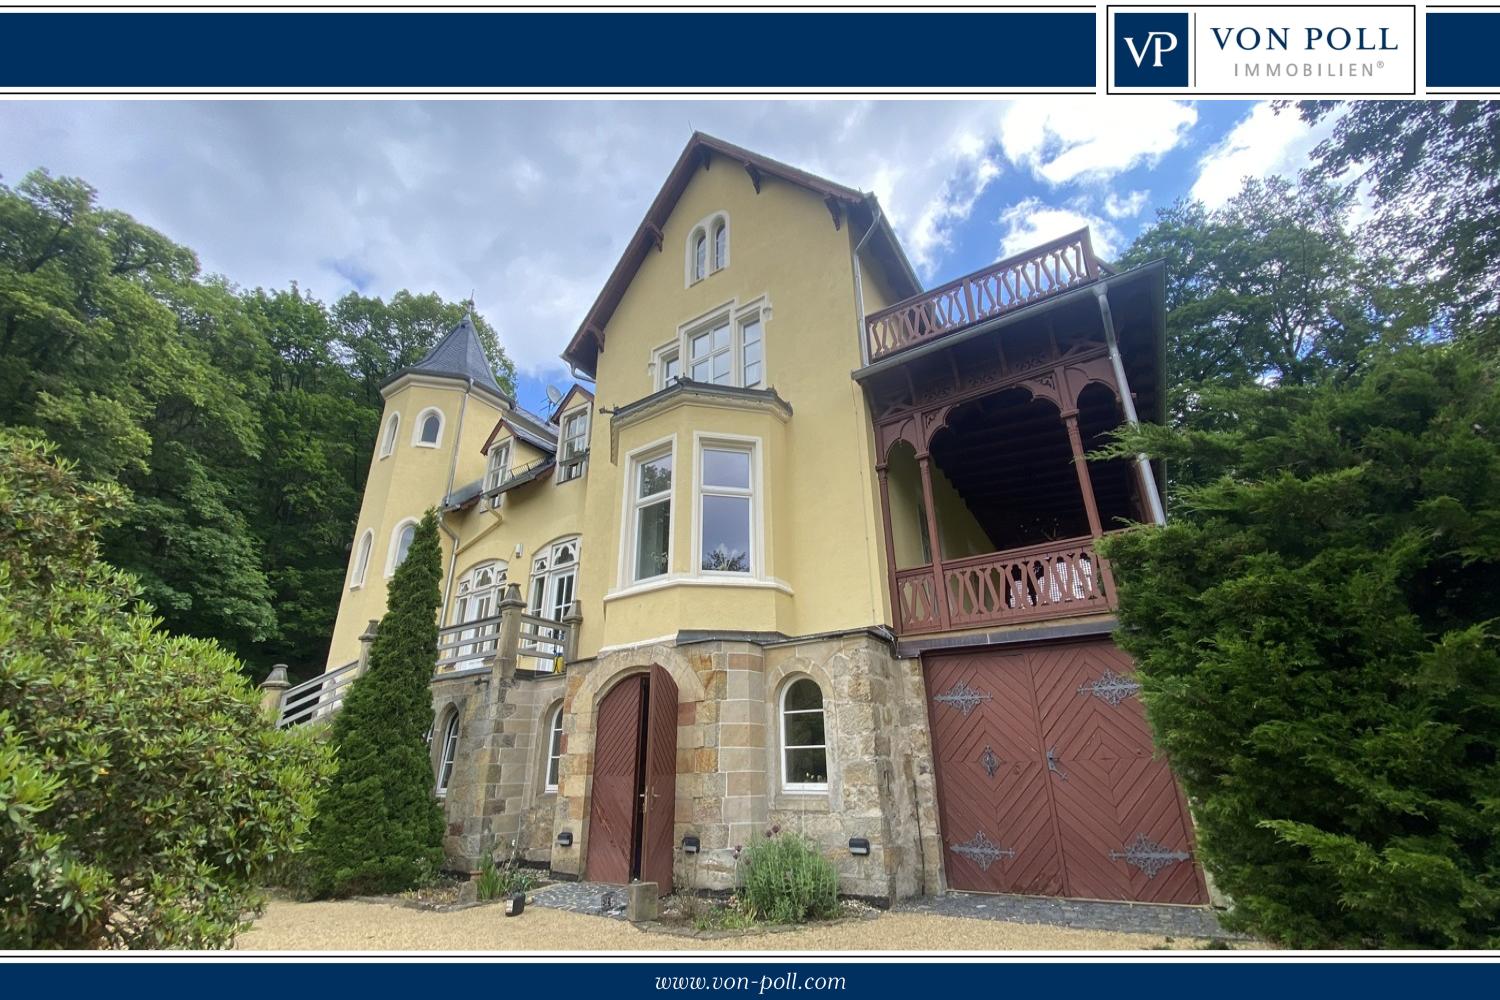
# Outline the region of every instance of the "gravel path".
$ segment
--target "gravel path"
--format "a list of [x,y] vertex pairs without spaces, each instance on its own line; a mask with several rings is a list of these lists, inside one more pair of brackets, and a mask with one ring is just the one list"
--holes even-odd
[[[846,951],[902,949],[972,951],[1065,949],[1070,950],[1150,949],[1167,942],[1161,935],[1085,930],[904,912],[884,913],[877,918],[784,932],[711,940],[645,931],[617,920],[530,906],[518,918],[506,918],[497,904],[446,912],[433,912],[382,903],[353,901],[308,903],[273,901],[252,929],[240,937],[235,947],[244,950],[308,950],[331,951],[374,950],[575,950],[770,951],[791,950]],[[1198,947],[1201,943],[1176,939],[1168,947]]]

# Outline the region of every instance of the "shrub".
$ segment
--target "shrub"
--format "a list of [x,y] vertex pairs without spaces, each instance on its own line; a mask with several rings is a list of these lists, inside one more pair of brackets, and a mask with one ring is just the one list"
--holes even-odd
[[505,897],[517,893],[527,893],[536,887],[540,880],[540,873],[533,869],[521,866],[513,862],[499,867],[492,856],[486,855],[476,885],[476,895],[479,900],[486,901]]
[[442,861],[443,817],[436,799],[427,736],[433,725],[430,685],[436,659],[437,632],[436,613],[440,598],[440,556],[435,514],[430,510],[417,527],[405,560],[396,571],[388,589],[388,608],[371,647],[368,670],[352,686],[334,720],[332,733],[339,769],[320,802],[313,826],[311,864],[313,893],[322,897],[401,892],[423,885],[435,876]]
[[264,716],[238,662],[213,642],[168,636],[137,602],[138,582],[99,560],[98,529],[125,500],[119,489],[81,482],[48,444],[0,429],[0,948],[193,948],[226,946],[261,901],[255,887],[267,870],[298,848],[310,815],[315,787],[327,772],[327,755],[305,736],[278,731]]
[[748,910],[757,918],[777,923],[801,923],[807,920],[831,917],[837,913],[837,874],[833,865],[810,841],[798,834],[768,832],[767,837],[744,850],[741,860],[742,897]]
[[[1136,658],[1149,720],[1192,799],[1204,864],[1235,903],[1232,922],[1263,937],[1299,947],[1496,947],[1500,939],[1500,650],[1494,618],[1500,606],[1500,397],[1494,366],[1453,347],[1404,351],[1358,379],[1306,389],[1256,390],[1242,398],[1232,430],[1194,433],[1153,432],[1157,452],[1173,460],[1187,452],[1223,471],[1218,478],[1183,492],[1168,526],[1128,531],[1105,541],[1120,589],[1120,644]],[[1126,455],[1143,442],[1124,442]]]

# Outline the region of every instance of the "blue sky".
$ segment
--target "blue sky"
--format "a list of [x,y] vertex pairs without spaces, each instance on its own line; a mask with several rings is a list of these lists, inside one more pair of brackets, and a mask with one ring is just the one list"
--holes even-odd
[[520,369],[519,402],[540,411],[547,386],[568,384],[558,358],[694,127],[879,196],[923,279],[932,285],[984,266],[1002,256],[1088,224],[1101,255],[1120,253],[1161,206],[1188,195],[1219,205],[1239,188],[1243,176],[1295,172],[1328,126],[1311,131],[1292,115],[1255,102],[1182,102],[1159,98],[1022,98],[1011,101],[342,101],[0,101],[0,179],[13,184],[34,166],[81,177],[99,189],[102,204],[131,213],[199,252],[204,267],[246,287],[284,287],[293,280],[328,302],[350,290],[387,297],[401,287],[475,301]]

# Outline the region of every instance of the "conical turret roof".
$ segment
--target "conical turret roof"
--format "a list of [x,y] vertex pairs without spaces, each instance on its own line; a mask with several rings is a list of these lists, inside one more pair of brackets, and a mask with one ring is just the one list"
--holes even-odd
[[419,362],[398,372],[387,381],[387,385],[408,374],[422,374],[434,376],[468,379],[508,402],[513,402],[499,385],[470,315],[466,314],[462,320],[440,339],[434,347]]

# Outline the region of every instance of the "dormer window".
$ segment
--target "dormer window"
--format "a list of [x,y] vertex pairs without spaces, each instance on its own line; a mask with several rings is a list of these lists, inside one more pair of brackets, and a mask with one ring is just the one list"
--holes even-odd
[[686,284],[690,286],[727,267],[729,262],[729,216],[721,212],[709,217],[693,227],[688,240],[686,268]]
[[[500,486],[510,474],[510,444],[508,440],[492,446],[487,456],[487,463],[483,489],[486,494]],[[500,507],[502,495],[488,497],[488,506],[492,509]]]
[[586,407],[564,415],[562,422],[562,435],[559,443],[557,483],[561,484],[581,477],[585,470],[588,452],[589,411]]

